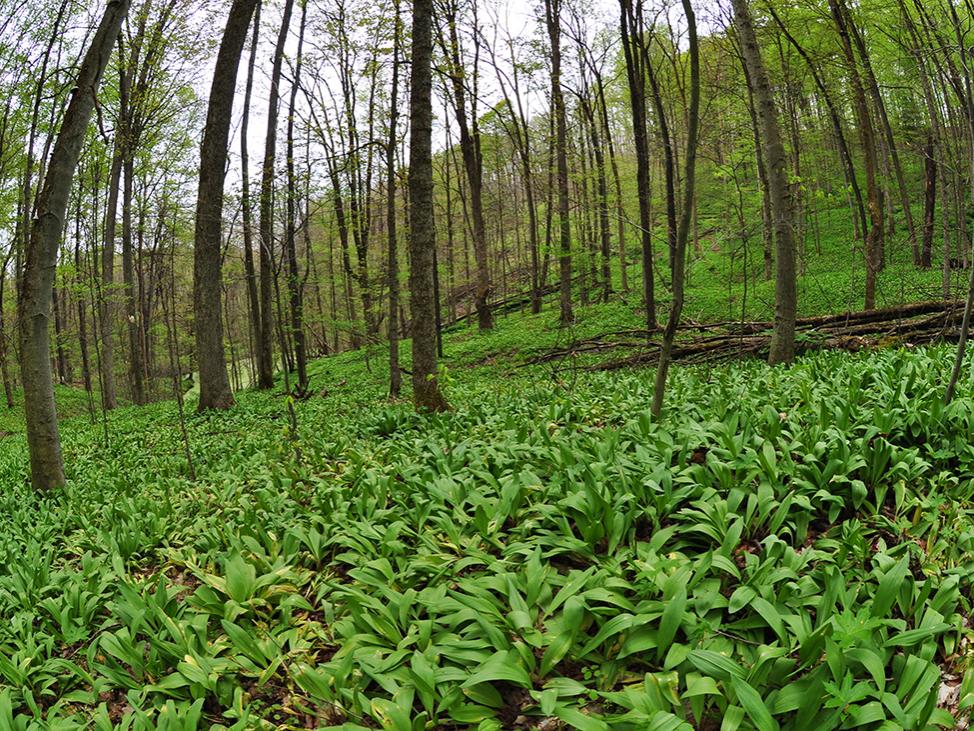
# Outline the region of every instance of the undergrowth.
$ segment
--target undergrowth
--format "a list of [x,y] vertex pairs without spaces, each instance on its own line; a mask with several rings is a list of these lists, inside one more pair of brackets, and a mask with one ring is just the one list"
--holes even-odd
[[[543,369],[457,368],[444,377],[453,412],[427,418],[384,400],[384,376],[374,354],[370,374],[359,352],[315,363],[316,396],[297,404],[301,462],[288,438],[282,394],[246,393],[231,412],[188,418],[198,480],[188,480],[173,403],[122,409],[110,416],[108,438],[82,414],[66,420],[63,433],[71,483],[62,493],[36,494],[26,486],[23,436],[10,434],[0,445],[0,515],[0,727],[14,729],[376,728],[405,729],[787,729],[952,727],[974,697],[967,645],[973,554],[974,405],[969,381],[949,409],[940,404],[951,351],[932,349],[810,355],[788,370],[754,363],[676,370],[661,424],[649,417],[652,372],[573,375],[570,389]],[[450,341],[455,363],[477,363],[507,339],[503,327],[484,341]],[[938,708],[942,686],[953,692]]]

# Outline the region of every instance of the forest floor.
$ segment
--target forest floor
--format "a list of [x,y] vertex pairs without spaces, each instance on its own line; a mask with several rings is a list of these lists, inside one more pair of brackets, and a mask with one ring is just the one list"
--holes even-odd
[[636,309],[619,303],[580,310],[576,327],[559,331],[552,314],[502,316],[491,334],[461,327],[446,334],[443,383],[453,411],[426,418],[386,399],[387,368],[381,347],[313,362],[313,397],[296,403],[297,429],[291,432],[284,393],[245,392],[228,413],[186,416],[195,479],[191,479],[175,403],[162,402],[90,420],[83,392],[59,392],[69,486],[57,494],[36,494],[26,487],[23,429],[15,409],[0,422],[0,515],[0,728],[293,729],[322,727],[412,729],[790,729],[960,727],[974,696],[969,623],[974,556],[974,382],[965,375],[957,401],[944,409],[941,396],[953,353],[945,346],[812,353],[787,370],[751,361],[675,368],[662,422],[650,419],[652,369],[588,370],[613,354],[588,353],[531,366],[524,363],[561,345],[632,327]]

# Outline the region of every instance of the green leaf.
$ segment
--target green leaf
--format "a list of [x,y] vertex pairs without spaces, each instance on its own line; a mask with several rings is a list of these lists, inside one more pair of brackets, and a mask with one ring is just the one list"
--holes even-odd
[[909,630],[899,633],[888,639],[885,644],[894,647],[911,647],[934,635],[940,634],[950,630],[952,626],[945,624],[936,625]]
[[720,731],[737,731],[743,722],[745,717],[745,713],[744,709],[738,706],[729,706],[725,709],[720,729]]
[[756,597],[751,601],[751,605],[755,610],[768,624],[782,642],[786,642],[787,638],[783,622],[781,616],[776,608],[768,601],[760,597]]
[[682,621],[687,602],[687,594],[685,585],[682,585],[671,600],[667,603],[661,618],[657,640],[659,650],[658,654],[661,656],[666,652],[673,641]]
[[905,554],[902,559],[886,572],[880,579],[878,588],[873,598],[870,614],[874,617],[885,617],[889,612],[908,573],[910,559],[909,554]]
[[742,680],[745,676],[745,672],[738,664],[726,656],[713,651],[705,650],[694,650],[689,654],[688,659],[701,674],[723,680],[728,680],[734,676]]
[[574,633],[566,630],[559,633],[552,638],[545,651],[540,664],[539,673],[540,677],[546,677],[557,664],[563,659],[570,649],[574,640]]
[[254,566],[246,562],[238,553],[226,564],[226,584],[227,594],[235,601],[242,604],[252,597],[256,587],[256,570]]
[[681,694],[685,697],[691,697],[705,695],[722,695],[715,681],[710,677],[691,672],[686,675],[686,691]]
[[573,728],[582,731],[609,731],[609,725],[604,721],[586,714],[576,709],[567,707],[560,707],[555,709],[555,716]]
[[756,690],[744,680],[736,676],[731,676],[731,684],[739,701],[759,731],[777,731],[779,727]]
[[462,684],[461,688],[470,688],[478,684],[499,681],[506,681],[527,688],[532,687],[531,677],[521,665],[517,655],[507,650],[496,653],[484,663]]
[[728,611],[732,614],[736,613],[749,604],[757,595],[755,591],[750,587],[746,585],[741,585],[732,594],[728,602]]

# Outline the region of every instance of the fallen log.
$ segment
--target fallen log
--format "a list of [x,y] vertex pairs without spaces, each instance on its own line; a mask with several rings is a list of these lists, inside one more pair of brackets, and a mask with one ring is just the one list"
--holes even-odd
[[[857,350],[894,344],[921,344],[956,339],[964,302],[952,300],[939,302],[927,301],[884,309],[836,314],[798,319],[796,327],[799,353],[823,349]],[[704,363],[762,356],[770,346],[772,323],[736,321],[704,326],[695,323],[680,328],[682,333],[706,331],[713,334],[680,338],[674,348],[673,361],[688,363]],[[659,346],[646,331],[624,330],[605,333],[542,352],[527,360],[524,365],[548,363],[566,358],[623,349],[638,351],[625,357],[584,366],[584,370],[607,370],[654,365],[658,361]],[[646,340],[632,341],[632,335],[645,336]]]

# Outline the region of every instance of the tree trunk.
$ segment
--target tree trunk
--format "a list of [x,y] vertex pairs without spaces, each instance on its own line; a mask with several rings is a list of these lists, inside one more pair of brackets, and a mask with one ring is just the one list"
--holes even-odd
[[103,409],[112,410],[117,407],[117,400],[114,369],[114,329],[115,313],[114,292],[115,242],[117,223],[117,212],[123,160],[122,149],[123,141],[116,135],[115,146],[109,176],[104,228],[104,239],[101,258],[100,307],[101,356],[100,361],[102,396]]
[[31,482],[36,490],[64,486],[65,478],[58,428],[51,367],[49,326],[55,269],[72,182],[89,122],[96,103],[95,96],[128,9],[129,0],[110,0],[77,74],[74,89],[53,148],[31,229],[18,305],[20,338],[28,446],[30,454]]
[[62,385],[70,385],[72,378],[70,363],[64,344],[67,312],[66,314],[62,301],[62,292],[55,283],[52,295],[52,301],[54,317],[58,380]]
[[927,270],[932,266],[932,252],[935,227],[936,191],[937,177],[937,164],[935,158],[935,150],[932,135],[928,135],[924,148],[924,215],[922,249],[920,257],[920,265]]
[[847,14],[850,35],[854,41],[862,63],[866,85],[871,97],[885,140],[897,185],[904,217],[907,225],[910,246],[914,264],[920,263],[916,233],[909,194],[888,112],[875,76],[865,40],[861,32],[853,21],[851,14]]
[[795,327],[797,300],[793,230],[793,209],[787,169],[787,158],[779,126],[778,115],[766,67],[759,48],[747,0],[732,0],[735,26],[740,39],[743,60],[747,67],[759,120],[771,208],[774,221],[776,278],[775,321],[769,357],[770,364],[791,363],[795,354]]
[[399,82],[400,10],[399,0],[394,0],[392,76],[390,95],[389,128],[386,151],[387,236],[388,258],[389,315],[388,328],[390,375],[390,398],[399,399],[402,380],[399,358],[399,318],[398,314],[400,297],[397,228],[396,195],[396,156]]
[[601,268],[601,299],[603,303],[608,303],[612,292],[610,259],[611,245],[611,234],[608,189],[605,161],[605,152],[599,134],[598,124],[594,115],[590,110],[589,119],[591,142],[595,162],[596,182],[598,206],[599,254]]
[[[631,100],[631,110],[637,167],[637,193],[639,204],[639,223],[643,265],[643,289],[646,329],[651,332],[657,328],[655,303],[651,208],[650,166],[646,110],[645,82],[647,69],[642,36],[642,3],[637,1],[635,9],[631,0],[620,0],[621,33]],[[668,201],[672,202],[672,197],[668,195]],[[672,157],[666,159],[671,163]]]
[[[744,69],[745,82],[748,89],[747,103],[755,149],[756,164],[762,197],[762,232],[764,272],[764,281],[770,281],[772,277],[774,259],[773,255],[774,235],[774,225],[768,181],[767,170],[761,143],[760,124],[754,100],[753,83],[748,69],[745,64]],[[744,277],[748,276],[745,270]]]
[[271,78],[260,196],[260,299],[261,337],[258,342],[260,346],[258,354],[258,388],[268,389],[273,387],[273,345],[274,319],[272,310],[274,293],[273,278],[273,188],[275,172],[280,85],[285,45],[295,0],[286,0],[282,20],[275,48]]
[[477,278],[475,296],[479,330],[487,330],[493,328],[493,318],[488,301],[491,290],[491,285],[487,257],[486,227],[483,209],[483,166],[475,108],[473,112],[474,118],[468,121],[466,83],[466,72],[462,65],[457,27],[456,4],[448,1],[444,6],[449,36],[449,48],[442,42],[443,49],[450,59],[450,77],[452,84],[455,117],[458,124],[461,153],[469,187],[473,242]]
[[234,403],[227,371],[224,344],[221,300],[222,290],[222,226],[223,196],[230,127],[239,63],[257,0],[233,0],[216,63],[201,151],[200,176],[197,205],[194,257],[194,310],[200,393],[198,409],[229,409]]
[[410,233],[410,297],[412,326],[413,386],[415,407],[421,411],[444,411],[449,407],[439,388],[437,371],[436,308],[434,296],[435,236],[432,155],[432,0],[414,0],[413,6],[410,87],[410,163],[409,167]]
[[262,340],[263,334],[259,293],[253,251],[254,244],[252,204],[250,186],[249,153],[249,123],[254,75],[259,38],[261,11],[261,3],[257,2],[253,23],[253,33],[249,58],[240,132],[240,145],[242,180],[241,200],[244,256],[244,268],[246,283],[253,358],[252,369],[259,375],[259,361],[265,351]]
[[[90,365],[87,325],[87,312],[83,296],[77,296],[78,333],[83,383],[86,391],[90,395],[93,390]],[[80,184],[76,199],[75,243],[74,252],[74,284],[77,292],[83,292],[81,244],[82,198],[85,189]],[[0,308],[2,308],[2,300],[0,300]]]
[[139,313],[137,309],[136,289],[133,250],[132,221],[133,180],[134,172],[134,154],[127,150],[123,167],[122,224],[122,253],[126,327],[128,335],[130,354],[130,371],[132,390],[132,401],[136,404],[144,404],[146,400],[144,377],[144,360],[139,325]]
[[564,328],[574,322],[572,300],[572,264],[568,161],[567,156],[567,125],[565,105],[561,79],[561,25],[560,20],[561,0],[545,0],[544,4],[546,25],[549,38],[551,59],[550,75],[552,106],[555,130],[555,149],[557,172],[558,215],[559,219],[560,323]]
[[864,305],[867,310],[875,308],[876,276],[881,267],[880,262],[884,234],[883,215],[883,197],[876,178],[876,146],[872,120],[850,40],[847,22],[847,10],[842,0],[829,0],[829,7],[836,25],[847,64],[852,88],[853,105],[863,151],[870,224],[865,241],[866,284]]
[[6,278],[6,265],[0,269],[0,376],[2,374],[5,402],[8,409],[13,409],[15,405],[12,379],[10,375],[6,319],[3,313],[3,308]]
[[[294,160],[294,129],[297,92],[300,85],[303,49],[307,17],[307,3],[304,3],[301,17],[294,78],[291,83],[291,92],[288,113],[287,138],[287,230],[285,239],[288,269],[287,285],[291,320],[291,334],[294,345],[295,362],[298,378],[296,392],[303,397],[308,391],[306,340],[304,322],[303,288],[298,266],[296,243],[296,186]],[[303,226],[310,226],[310,221],[306,219]]]
[[[687,22],[690,63],[690,97],[687,119],[688,128],[686,145],[684,185],[681,216],[678,227],[672,262],[672,298],[669,314],[663,335],[663,340],[655,380],[652,410],[653,416],[658,419],[661,414],[668,371],[672,356],[673,343],[678,328],[684,302],[684,282],[687,245],[695,200],[696,157],[699,138],[700,76],[699,51],[695,16],[690,0],[683,0],[682,4]],[[735,0],[735,8],[742,0]]]

